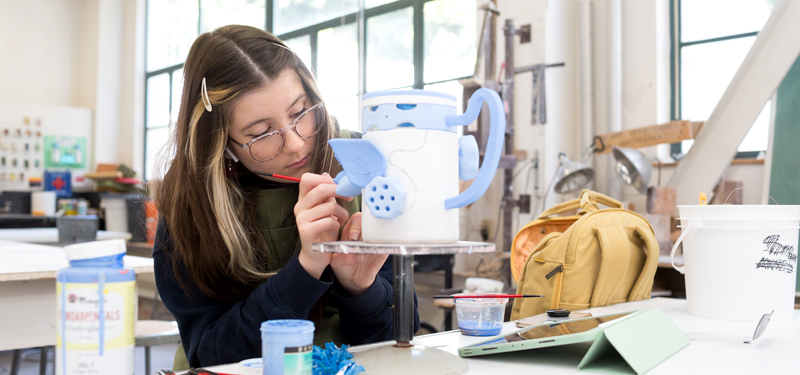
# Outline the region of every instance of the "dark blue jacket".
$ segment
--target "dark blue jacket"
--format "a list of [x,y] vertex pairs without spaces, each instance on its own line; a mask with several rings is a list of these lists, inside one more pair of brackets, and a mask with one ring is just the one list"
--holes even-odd
[[[255,288],[247,298],[234,302],[221,302],[205,296],[188,276],[184,277],[191,292],[188,296],[176,281],[168,251],[173,241],[166,226],[162,220],[158,227],[153,256],[154,260],[156,285],[163,301],[178,323],[181,339],[189,364],[193,367],[209,366],[236,362],[250,358],[261,357],[261,341],[260,326],[262,322],[274,319],[306,319],[311,308],[329,288],[334,287],[328,306],[337,306],[343,342],[354,345],[389,340],[393,340],[393,320],[392,257],[388,258],[372,286],[362,296],[352,297],[338,284],[329,266],[319,280],[309,275],[300,264],[296,252],[280,270],[277,274]],[[415,308],[414,331],[419,329],[416,294],[414,298]],[[179,274],[189,275],[184,267]]]

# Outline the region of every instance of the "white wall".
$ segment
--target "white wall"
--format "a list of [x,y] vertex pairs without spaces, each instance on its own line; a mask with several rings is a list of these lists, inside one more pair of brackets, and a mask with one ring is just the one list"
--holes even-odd
[[121,45],[122,43],[120,111],[119,149],[118,154],[119,161],[131,167],[143,176],[144,170],[144,98],[145,64],[144,58],[145,50],[145,1],[123,1],[123,8]]
[[53,0],[49,1],[0,1],[0,101],[5,102],[68,106],[76,104],[73,91],[74,82],[73,67],[84,63],[74,51],[77,37],[77,25],[79,9],[74,6],[74,2]]
[[[74,17],[74,39],[73,50],[74,60],[72,72],[73,79],[72,86],[72,105],[90,108],[95,112],[97,95],[96,89],[97,85],[98,53],[98,0],[73,1]],[[20,15],[25,18],[31,15]]]
[[123,17],[122,13],[123,5],[121,0],[99,0],[96,7],[92,3],[92,10],[97,12],[97,26],[98,32],[95,44],[97,48],[97,62],[95,96],[95,121],[94,134],[96,139],[95,148],[98,159],[104,162],[119,162],[119,156],[118,151],[120,144],[121,113],[120,112],[122,89],[121,85]]
[[[543,183],[542,190],[546,189],[558,167],[558,153],[563,152],[573,160],[581,160],[580,139],[579,34],[579,5],[577,0],[568,1],[550,1],[546,16],[547,27],[544,61],[538,61],[534,63],[565,63],[565,67],[547,69],[547,84],[546,88],[547,108],[547,125],[535,125],[545,128],[545,139],[541,146],[543,150],[542,169],[544,174],[541,179]],[[531,102],[519,102],[518,112],[525,115],[526,119],[520,126],[530,124]],[[550,206],[563,200],[556,194],[550,194],[545,205]],[[521,223],[516,228],[536,218],[531,216],[527,219],[521,216]],[[520,83],[530,90],[531,84],[520,78]],[[517,183],[514,191],[522,191],[525,185]],[[531,212],[537,213],[536,209]]]
[[144,0],[32,0],[28,1],[0,1],[0,97],[0,102],[85,107],[93,110],[93,160],[89,160],[93,170],[95,163],[115,163],[122,162],[142,172],[143,132],[143,71]]
[[[623,130],[664,123],[670,121],[670,69],[669,0],[650,0],[646,1],[622,0],[623,42],[623,89],[622,124]],[[624,185],[622,199],[634,203],[637,210],[645,210],[646,197],[632,187]],[[647,147],[638,149],[653,158],[656,154],[656,147]],[[657,182],[657,171],[654,175],[653,184]],[[668,181],[662,174],[662,181],[664,185]]]

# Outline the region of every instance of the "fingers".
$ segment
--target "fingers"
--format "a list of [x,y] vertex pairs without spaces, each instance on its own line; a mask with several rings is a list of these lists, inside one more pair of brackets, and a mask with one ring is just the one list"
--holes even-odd
[[340,229],[348,219],[348,211],[336,203],[336,185],[330,175],[326,173],[320,175],[308,173],[302,175],[299,187],[298,201],[294,207],[294,211],[302,246],[299,262],[312,275],[318,279],[332,259],[331,254],[313,252],[311,248],[312,243],[333,241],[337,239]]
[[310,173],[306,173],[301,176],[301,180],[299,186],[299,192],[298,201],[307,201],[307,205],[310,207],[328,199],[336,198],[340,198],[348,201],[352,201],[353,197],[346,197],[336,194],[336,185],[331,177],[327,172],[320,175]]
[[343,230],[342,235],[342,241],[359,241],[361,238],[361,223],[362,217],[361,211],[352,215]]
[[320,175],[311,173],[305,173],[301,176],[301,180],[299,184],[299,198],[301,199],[305,197],[311,190],[318,186],[322,184],[333,184],[333,179],[329,174],[325,173]]
[[298,228],[301,239],[309,243],[335,241],[340,227],[339,222],[332,217],[329,216],[309,223]]
[[324,203],[335,203],[335,198],[339,196],[335,193],[336,185],[334,184],[322,184],[315,187],[304,196],[299,196],[298,201],[294,208],[295,216],[298,216],[302,212]]
[[323,219],[330,218],[337,223],[336,231],[338,235],[338,231],[348,218],[348,212],[344,208],[337,204],[335,200],[331,200],[331,201],[319,204],[307,209],[301,210],[294,209],[297,211],[296,217],[298,224],[315,222]]
[[298,196],[298,201],[294,209],[296,217],[300,212],[310,209],[325,202],[335,202],[335,195],[336,184],[322,184],[315,187],[306,194],[305,196],[301,195]]

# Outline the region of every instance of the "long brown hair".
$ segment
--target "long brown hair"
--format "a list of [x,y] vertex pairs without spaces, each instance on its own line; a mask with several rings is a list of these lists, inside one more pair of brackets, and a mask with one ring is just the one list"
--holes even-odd
[[[184,68],[184,84],[178,118],[168,149],[164,152],[162,170],[168,170],[161,181],[153,183],[151,193],[174,241],[166,247],[179,283],[188,293],[182,277],[189,276],[206,296],[223,301],[234,301],[244,297],[272,274],[266,273],[267,245],[257,229],[255,213],[257,194],[243,189],[236,180],[225,177],[225,153],[232,116],[232,105],[247,92],[267,85],[287,68],[297,73],[305,91],[312,103],[321,102],[321,97],[312,74],[302,61],[277,38],[266,31],[247,26],[229,25],[199,36],[190,49]],[[326,141],[338,135],[338,128],[327,114],[326,125],[316,137],[315,152],[310,164],[312,173],[327,172],[334,176],[341,169]],[[213,110],[208,113],[201,98],[201,85],[204,78]],[[188,275],[179,274],[181,260],[185,265]]]

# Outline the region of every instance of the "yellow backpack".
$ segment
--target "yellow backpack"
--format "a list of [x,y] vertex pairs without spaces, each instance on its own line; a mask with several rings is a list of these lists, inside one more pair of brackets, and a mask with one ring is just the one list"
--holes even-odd
[[[522,298],[514,301],[511,317],[514,320],[542,313],[549,309],[563,308],[571,311],[650,298],[654,276],[658,264],[659,248],[653,230],[648,221],[638,214],[622,208],[621,203],[604,195],[588,190],[583,190],[579,199],[562,203],[550,208],[519,231],[512,242],[511,266],[513,275],[518,281],[517,294],[538,294],[547,296],[542,298]],[[565,217],[549,217],[578,208],[582,209],[577,215]],[[598,202],[610,207],[600,210]],[[552,230],[564,227],[563,232]]]

